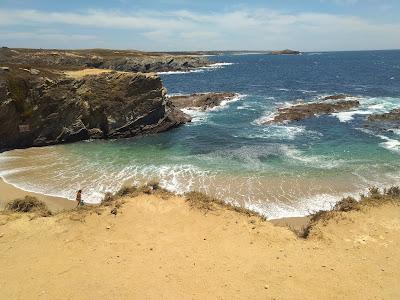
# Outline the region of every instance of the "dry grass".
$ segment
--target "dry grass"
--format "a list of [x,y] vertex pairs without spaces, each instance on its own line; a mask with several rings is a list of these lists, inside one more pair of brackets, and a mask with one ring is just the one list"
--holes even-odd
[[34,197],[30,196],[25,196],[24,198],[20,198],[10,201],[6,206],[6,211],[12,212],[31,213],[35,213],[41,216],[46,217],[52,215],[51,211],[47,208],[47,205],[43,202]]
[[185,194],[186,201],[192,209],[193,208],[198,209],[206,213],[217,210],[217,209],[226,208],[233,211],[249,216],[255,216],[265,221],[266,219],[265,217],[257,213],[243,207],[239,207],[225,202],[221,200],[211,197],[203,193],[195,191],[193,191]]
[[381,192],[377,187],[371,187],[367,195],[361,195],[360,202],[351,197],[344,198],[335,204],[335,205],[331,210],[327,211],[319,211],[311,215],[311,218],[308,224],[299,230],[292,228],[291,229],[295,234],[301,238],[308,238],[313,229],[317,223],[321,222],[325,222],[338,215],[338,213],[344,213],[357,210],[360,210],[369,206],[374,206],[381,205],[385,203],[392,203],[398,205],[400,204],[400,187],[394,186],[387,189],[385,189]]
[[64,74],[68,77],[76,79],[80,79],[86,76],[91,75],[96,75],[104,73],[109,73],[113,71],[114,70],[102,69],[81,69],[83,70],[69,71],[64,71]]

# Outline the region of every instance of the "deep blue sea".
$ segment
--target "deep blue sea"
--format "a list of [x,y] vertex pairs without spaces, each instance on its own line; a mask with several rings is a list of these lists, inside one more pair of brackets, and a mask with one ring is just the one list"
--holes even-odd
[[[215,91],[232,91],[241,94],[237,99],[209,112],[188,111],[193,117],[192,123],[159,135],[112,141],[90,141],[66,145],[10,151],[0,155],[0,174],[6,181],[29,190],[73,198],[78,188],[83,188],[86,202],[98,202],[106,191],[116,191],[125,183],[143,183],[150,180],[159,180],[162,186],[180,193],[195,190],[203,191],[232,203],[245,206],[272,218],[304,215],[316,210],[330,207],[344,195],[358,195],[372,185],[382,187],[400,183],[400,128],[383,132],[364,127],[368,115],[387,112],[400,106],[400,51],[366,51],[362,52],[338,52],[306,53],[296,56],[285,55],[277,56],[260,54],[213,56],[209,58],[217,63],[211,68],[185,73],[173,72],[160,75],[169,94],[184,94]],[[354,110],[281,125],[263,125],[262,121],[267,119],[280,107],[290,105],[299,101],[316,101],[322,97],[340,92],[360,101],[361,106]]]

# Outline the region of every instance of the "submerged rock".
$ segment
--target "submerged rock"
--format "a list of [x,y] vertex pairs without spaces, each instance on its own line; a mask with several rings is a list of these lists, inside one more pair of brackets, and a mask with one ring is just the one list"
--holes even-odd
[[359,106],[360,105],[359,101],[355,100],[349,100],[347,101],[341,101],[328,103],[324,102],[323,103],[319,102],[307,103],[294,105],[289,107],[279,108],[277,113],[271,118],[273,119],[262,122],[264,124],[279,123],[295,121],[299,121],[304,119],[313,117],[317,115],[326,114],[349,110]]
[[193,108],[201,110],[206,110],[211,109],[215,107],[220,106],[223,101],[229,101],[238,96],[239,95],[235,93],[221,92],[213,92],[211,93],[201,93],[186,95],[173,96],[169,98],[172,103],[178,108]]
[[86,76],[80,79],[69,78],[47,70],[41,70],[38,74],[46,73],[46,78],[17,69],[6,74],[0,74],[0,150],[33,146],[40,146],[78,141],[93,138],[120,138],[160,132],[164,131],[190,121],[190,117],[174,107],[167,97],[160,78],[154,74],[112,72]]

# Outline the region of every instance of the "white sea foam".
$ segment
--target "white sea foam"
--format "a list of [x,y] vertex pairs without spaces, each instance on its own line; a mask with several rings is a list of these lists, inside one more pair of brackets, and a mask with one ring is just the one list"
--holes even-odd
[[293,140],[300,136],[307,136],[310,138],[315,139],[319,138],[323,135],[317,131],[306,130],[304,126],[274,125],[264,126],[260,128],[256,129],[251,133],[246,135],[245,137],[250,138],[260,138],[270,140],[270,139],[289,140]]
[[[192,117],[191,124],[195,124],[198,125],[203,123],[207,121],[209,115],[208,114],[206,111],[202,111],[194,109],[195,108],[188,109],[184,108],[186,109],[181,109],[182,111]],[[189,124],[190,126],[190,123]]]
[[390,129],[394,134],[400,136],[400,129],[396,128],[392,129]]
[[368,115],[372,113],[368,111],[356,110],[352,110],[354,111],[346,111],[337,113],[333,113],[332,115],[338,118],[340,122],[348,122],[352,120],[353,120],[354,116],[357,115]]
[[306,165],[307,167],[319,169],[332,169],[337,168],[349,162],[341,159],[333,159],[330,157],[319,155],[307,155],[302,151],[292,146],[284,145],[282,149],[285,149],[285,153],[286,157],[293,161]]
[[386,141],[379,144],[381,145],[381,146],[391,151],[393,151],[399,153],[400,153],[400,141],[395,139],[392,139],[382,135],[376,135],[380,138]]
[[274,121],[272,120],[276,119],[274,118],[280,114],[277,112],[266,112],[267,115],[261,117],[253,121],[254,124],[259,125],[264,125],[268,123]]
[[170,75],[181,74],[196,73],[200,73],[206,71],[203,69],[191,69],[193,70],[181,71],[169,71],[161,72],[157,72],[157,74],[162,75]]
[[214,107],[209,110],[211,111],[216,111],[224,108],[230,104],[234,102],[236,102],[244,99],[248,95],[241,94],[237,94],[236,96],[230,99],[222,100],[220,104],[220,105]]
[[312,90],[307,90],[301,89],[297,91],[304,93],[303,94],[317,93],[316,92],[318,91]]
[[353,100],[360,100],[360,106],[355,110],[346,111],[337,113],[333,113],[332,115],[338,118],[342,122],[348,122],[354,119],[355,116],[360,115],[368,115],[386,113],[396,108],[400,108],[400,98],[384,97],[373,97],[369,98],[357,97],[350,97],[346,99]]
[[200,108],[195,107],[191,107],[182,109],[182,111],[191,116],[192,118],[192,123],[196,123],[198,124],[203,123],[208,119],[209,113],[218,111],[222,109],[227,108],[231,103],[239,101],[245,98],[248,95],[238,94],[235,97],[221,101],[220,105],[214,107],[206,110],[205,111],[200,109]]

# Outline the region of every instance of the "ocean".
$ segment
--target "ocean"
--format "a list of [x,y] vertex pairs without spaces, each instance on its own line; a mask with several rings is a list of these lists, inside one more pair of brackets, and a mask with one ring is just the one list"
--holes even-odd
[[[188,111],[193,117],[193,122],[165,133],[150,136],[119,140],[97,140],[64,145],[8,151],[0,154],[0,176],[6,181],[24,189],[74,199],[77,189],[83,189],[83,199],[88,202],[99,202],[106,192],[115,192],[124,184],[141,184],[151,180],[158,180],[162,186],[178,193],[184,193],[193,190],[204,192],[236,205],[242,205],[271,218],[302,216],[318,210],[331,208],[341,197],[365,193],[370,186],[382,187],[400,184],[400,130],[374,131],[364,126],[368,115],[386,112],[400,107],[400,51],[364,51],[360,52],[334,52],[306,53],[296,56],[255,54],[214,56],[209,58],[217,63],[213,67],[199,69],[192,72],[170,72],[159,74],[170,95],[217,91],[237,92],[240,96],[208,112]],[[335,94],[348,94],[362,104],[355,110],[317,117],[287,124],[263,126],[262,121],[271,117],[278,107],[289,106],[298,101],[316,101],[322,97]]]

